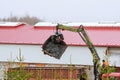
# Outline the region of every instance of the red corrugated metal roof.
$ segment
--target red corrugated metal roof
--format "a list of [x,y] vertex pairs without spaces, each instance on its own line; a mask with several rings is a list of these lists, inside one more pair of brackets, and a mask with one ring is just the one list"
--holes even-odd
[[[0,43],[3,44],[35,44],[39,45],[44,43],[47,38],[51,35],[55,33],[55,29],[52,27],[48,27],[50,26],[46,27],[42,26],[38,28],[34,28],[34,26],[22,25],[18,26],[20,27],[9,28],[11,27],[8,28],[0,27]],[[87,26],[85,27],[92,42],[95,46],[109,46],[120,47],[120,26],[110,27],[106,26],[102,27],[99,26],[95,27],[97,26],[91,27]],[[68,31],[61,31],[61,33],[63,33],[65,39],[64,41],[69,45],[74,46],[85,45],[85,44],[77,33]]]

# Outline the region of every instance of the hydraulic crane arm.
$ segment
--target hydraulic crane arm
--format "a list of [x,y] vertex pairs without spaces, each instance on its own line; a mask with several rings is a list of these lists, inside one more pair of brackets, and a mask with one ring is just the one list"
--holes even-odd
[[86,29],[85,31],[83,24],[82,26],[81,24],[79,28],[74,28],[67,26],[59,24],[58,24],[56,29],[58,30],[59,29],[66,30],[74,32],[78,32],[78,33],[81,37],[82,39],[87,45],[91,52],[93,56],[93,60],[95,63],[96,60],[100,60],[100,59],[96,50],[94,46],[93,45],[93,44],[90,39],[86,31]]
[[85,26],[80,25],[80,27],[78,28],[67,26],[59,24],[56,26],[56,34],[54,35],[52,35],[47,39],[43,45],[43,48],[42,46],[44,54],[48,54],[49,56],[56,57],[54,58],[60,59],[60,58],[67,47],[66,43],[62,40],[64,40],[63,35],[58,33],[58,31],[59,29],[64,30],[72,31],[73,32],[77,32],[80,36],[82,39],[86,44],[90,50],[93,57],[94,70],[94,74],[95,78],[94,80],[97,80],[99,76],[99,73],[100,69],[99,71],[100,67],[100,59],[96,50],[94,46],[93,45],[93,44],[90,39],[84,27]]
[[74,32],[78,32],[78,33],[82,39],[86,44],[91,52],[91,53],[93,57],[94,71],[95,80],[98,80],[96,79],[100,76],[98,76],[99,74],[100,69],[99,71],[100,68],[100,59],[96,50],[94,46],[93,45],[93,44],[90,39],[83,25],[82,26],[81,24],[79,28],[75,28],[63,25],[59,24],[58,23],[57,30],[59,29],[66,30]]
[[75,28],[63,25],[59,24],[58,24],[56,29],[58,30],[59,29],[66,30],[74,32],[78,32],[78,33],[81,37],[82,39],[86,44],[90,50],[93,56],[93,60],[95,63],[97,59],[98,62],[100,59],[97,52],[90,39],[86,31],[87,30],[85,30],[83,25],[79,25],[81,26],[79,28]]

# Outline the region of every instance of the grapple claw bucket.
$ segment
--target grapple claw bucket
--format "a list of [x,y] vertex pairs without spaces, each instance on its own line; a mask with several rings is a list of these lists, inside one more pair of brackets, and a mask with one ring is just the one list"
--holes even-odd
[[44,43],[42,47],[44,54],[46,54],[57,59],[60,59],[67,47],[66,43],[63,41],[63,35],[61,34],[59,35],[51,35]]

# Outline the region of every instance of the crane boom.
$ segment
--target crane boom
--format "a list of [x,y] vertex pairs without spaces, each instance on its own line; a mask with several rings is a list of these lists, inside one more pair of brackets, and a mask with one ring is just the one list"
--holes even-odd
[[82,39],[86,44],[91,52],[91,53],[93,57],[94,71],[95,80],[98,80],[96,79],[100,76],[98,76],[99,74],[100,60],[100,59],[96,50],[94,46],[93,45],[93,44],[90,39],[83,25],[79,25],[81,26],[79,28],[75,28],[63,25],[59,24],[57,25],[57,29],[59,29],[66,30],[74,32],[78,32],[78,33]]
[[96,50],[94,46],[93,45],[93,44],[90,39],[86,31],[87,30],[85,30],[83,25],[79,25],[81,26],[79,28],[75,28],[63,25],[59,24],[57,25],[57,29],[59,29],[66,30],[74,32],[78,32],[78,33],[81,37],[82,39],[86,44],[90,50],[93,56],[93,60],[95,63],[95,60],[100,60],[100,59]]
[[59,24],[57,25],[57,29],[59,29],[66,30],[74,32],[78,32],[78,33],[81,37],[85,43],[86,43],[90,50],[92,54],[94,59],[93,58],[93,62],[95,60],[100,60],[100,59],[96,50],[94,46],[93,45],[93,44],[90,39],[86,31],[87,30],[85,30],[83,25],[79,25],[81,26],[79,28],[75,28],[63,25]]

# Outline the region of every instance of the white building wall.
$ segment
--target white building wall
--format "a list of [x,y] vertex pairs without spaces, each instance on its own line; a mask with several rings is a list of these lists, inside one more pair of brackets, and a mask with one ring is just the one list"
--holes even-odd
[[120,68],[120,48],[110,48],[109,51],[110,55],[109,56],[109,63],[114,66],[119,66]]
[[[16,57],[20,56],[19,55],[19,49],[21,50],[21,54],[23,55],[25,59],[24,62],[28,62],[41,63],[48,63],[63,64],[69,64],[73,63],[71,64],[86,65],[93,65],[93,59],[90,51],[86,45],[86,47],[80,46],[68,46],[68,47],[65,52],[60,59],[56,59],[47,55],[44,55],[42,51],[41,45],[23,45],[7,44],[0,44],[0,61],[10,61],[11,59],[17,61]],[[116,54],[118,53],[120,56],[120,50],[118,49],[116,50],[112,49],[111,51],[110,49],[110,53],[113,55],[110,56],[110,60],[112,60],[112,62],[109,62],[113,65],[114,60],[117,61],[116,64],[116,66],[120,66],[119,62],[120,58],[115,55]],[[96,47],[97,53],[98,51],[99,57],[103,60],[105,57],[106,47]],[[4,68],[0,68],[0,79],[4,80],[3,79],[3,72],[2,72]],[[89,73],[92,74],[93,77],[93,72],[91,72]],[[102,62],[101,60],[101,64]],[[92,69],[91,71],[93,71]]]
[[[69,46],[66,50],[65,52],[60,59],[56,59],[47,55],[44,55],[42,51],[41,45],[17,45],[13,44],[15,45],[11,44],[13,45],[9,44],[10,45],[6,44],[0,44],[0,61],[10,61],[11,59],[17,61],[16,57],[20,56],[19,55],[19,49],[21,49],[21,53],[24,57],[25,58],[24,62],[28,62],[43,63],[49,63],[64,64],[70,64],[70,62],[73,64],[89,65],[92,65],[93,64],[92,61],[93,60],[92,57],[90,50],[86,47],[78,46]],[[103,57],[104,59],[104,55],[106,48],[107,47],[96,47],[96,49],[102,61]]]

